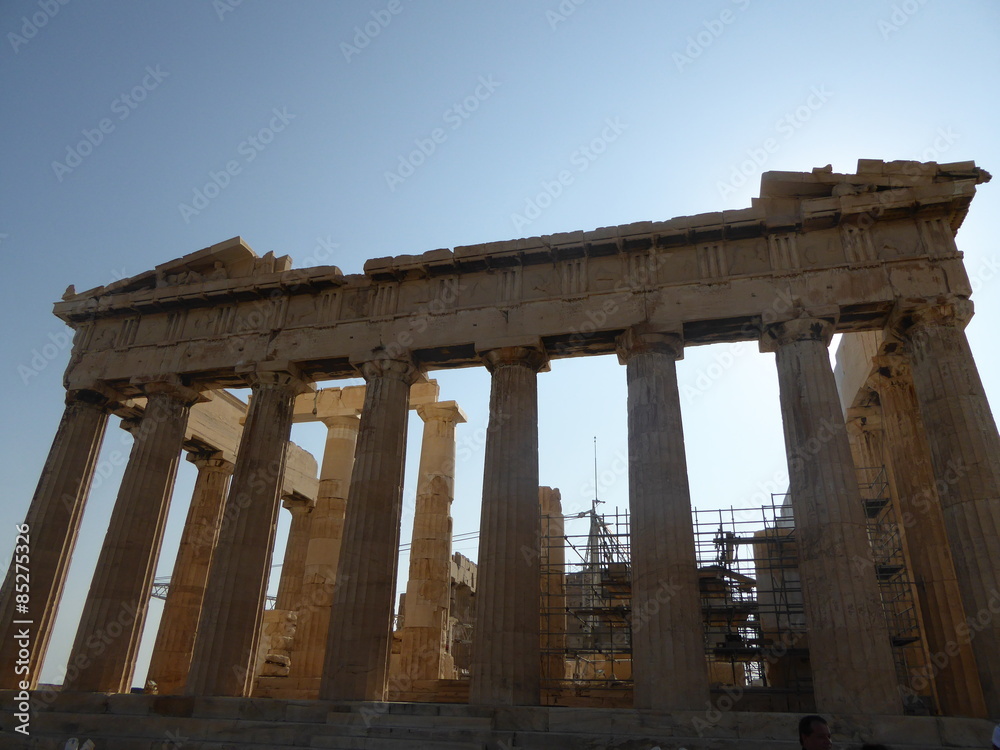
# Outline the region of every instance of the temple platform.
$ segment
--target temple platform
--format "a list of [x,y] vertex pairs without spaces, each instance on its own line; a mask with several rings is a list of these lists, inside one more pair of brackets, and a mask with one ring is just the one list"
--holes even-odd
[[[496,708],[455,704],[302,701],[259,698],[201,698],[136,694],[72,693],[34,693],[28,737],[16,732],[15,691],[0,691],[0,747],[62,750],[93,741],[95,750],[288,750],[295,748],[386,750],[416,748],[431,750],[506,750],[514,748],[541,750],[602,749],[661,750],[797,750],[797,714],[710,710],[665,713],[630,709],[543,707]],[[993,724],[988,720],[936,717],[829,715],[835,748],[859,748],[864,742],[877,742],[898,750],[987,748]]]

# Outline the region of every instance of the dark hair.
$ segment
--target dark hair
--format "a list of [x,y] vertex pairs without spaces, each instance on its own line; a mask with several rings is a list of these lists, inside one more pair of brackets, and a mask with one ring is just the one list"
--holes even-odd
[[826,725],[827,721],[822,716],[816,715],[808,715],[801,718],[798,725],[798,730],[800,739],[804,736],[811,736],[813,729],[813,724],[817,722]]

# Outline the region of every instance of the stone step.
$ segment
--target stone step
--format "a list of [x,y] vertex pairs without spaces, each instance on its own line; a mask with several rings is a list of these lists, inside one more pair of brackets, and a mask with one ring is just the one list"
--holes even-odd
[[[658,746],[663,750],[796,750],[796,714],[709,711],[664,713],[626,709],[518,707],[496,708],[452,704],[336,702],[222,698],[191,698],[139,695],[63,694],[46,701],[31,713],[31,738],[13,734],[13,692],[0,690],[0,749],[64,750],[67,738],[94,739],[98,750],[267,750],[430,748],[440,750],[544,750],[610,749],[647,750]],[[883,742],[896,750],[967,749],[984,747],[993,726],[986,720],[932,717],[878,716],[830,716],[837,747],[856,747],[867,741]]]

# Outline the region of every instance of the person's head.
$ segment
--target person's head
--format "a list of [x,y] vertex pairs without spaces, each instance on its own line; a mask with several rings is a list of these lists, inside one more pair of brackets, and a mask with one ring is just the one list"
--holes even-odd
[[823,717],[816,715],[808,715],[801,719],[798,727],[800,744],[803,750],[830,750],[832,744],[830,728]]

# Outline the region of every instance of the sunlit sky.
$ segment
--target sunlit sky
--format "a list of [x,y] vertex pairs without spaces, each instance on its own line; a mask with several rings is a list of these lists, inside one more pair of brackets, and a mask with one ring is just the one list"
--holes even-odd
[[[334,263],[346,273],[360,273],[366,258],[747,207],[766,170],[806,171],[830,163],[837,172],[854,172],[858,158],[963,161],[1000,171],[996,82],[1000,67],[1000,4],[984,1],[907,0],[624,2],[591,0],[475,2],[265,2],[253,0],[50,2],[8,0],[0,5],[0,144],[0,247],[5,351],[2,471],[8,490],[0,511],[0,555],[8,561],[63,408],[61,377],[69,359],[67,329],[50,311],[70,283],[79,291],[112,282],[239,234],[258,253],[290,254],[298,267]],[[774,357],[746,343],[690,348],[678,366],[692,501],[700,509],[759,506],[786,485]],[[555,361],[539,378],[540,482],[560,489],[567,514],[588,509],[595,495],[594,437],[597,441],[597,494],[606,509],[627,505],[625,372],[612,356]],[[1000,400],[1000,366],[995,331],[1000,319],[1000,188],[984,184],[957,239],[974,284],[977,314],[967,331],[991,400]],[[470,417],[457,431],[461,453],[453,515],[456,534],[478,530],[489,375],[477,368],[430,373]],[[91,494],[42,680],[60,681],[122,472],[118,467]],[[182,461],[156,575],[169,576],[194,479],[194,466]],[[402,539],[409,540],[421,424],[412,414]],[[142,684],[162,604],[154,599],[134,683]],[[319,457],[324,430],[320,425],[295,425],[291,438]],[[105,455],[130,443],[113,418],[105,442]],[[289,514],[282,510],[274,564],[280,563]],[[475,538],[455,547],[475,559]],[[550,186],[562,171],[570,175],[558,192]]]

